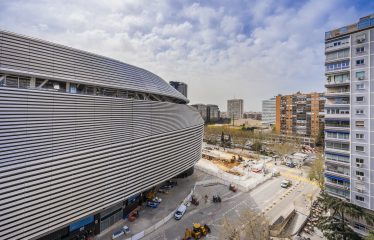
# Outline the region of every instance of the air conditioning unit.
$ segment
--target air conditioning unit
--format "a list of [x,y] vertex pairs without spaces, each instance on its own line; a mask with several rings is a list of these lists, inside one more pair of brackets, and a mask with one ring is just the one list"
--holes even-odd
[[357,176],[357,180],[363,181],[364,179],[364,177],[362,176]]
[[356,79],[360,80],[364,80],[366,78],[364,76],[360,76]]
[[358,167],[362,167],[364,165],[361,163],[356,163],[357,168]]

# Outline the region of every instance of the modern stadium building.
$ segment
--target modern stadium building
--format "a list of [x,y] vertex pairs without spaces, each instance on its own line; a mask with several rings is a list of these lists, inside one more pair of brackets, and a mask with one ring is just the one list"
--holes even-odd
[[187,105],[188,100],[158,76],[146,70],[105,57],[52,43],[0,30],[0,239],[71,239],[81,230],[89,230],[96,234],[101,232],[124,216],[136,206],[142,193],[170,178],[190,170],[201,155],[203,121],[198,112]]

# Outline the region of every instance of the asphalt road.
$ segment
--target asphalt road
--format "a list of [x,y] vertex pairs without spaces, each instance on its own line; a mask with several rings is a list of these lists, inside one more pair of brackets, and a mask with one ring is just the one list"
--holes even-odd
[[[144,239],[178,239],[178,240],[182,239],[186,228],[191,228],[193,223],[198,222],[202,224],[208,224],[212,230],[212,234],[209,234],[206,239],[218,239],[221,229],[222,219],[226,217],[231,220],[238,218],[241,211],[248,209],[255,211],[262,211],[273,204],[273,201],[277,200],[286,193],[288,189],[281,188],[280,184],[284,177],[278,177],[268,181],[248,193],[239,192],[237,193],[230,193],[226,187],[219,190],[222,197],[222,203],[212,203],[210,202],[206,204],[203,201],[198,208],[191,206],[181,220],[177,221],[173,219],[153,233],[145,237]],[[198,189],[198,192],[203,192],[202,196],[213,187],[217,188],[217,186],[210,187],[200,187],[203,189]],[[279,207],[281,209],[285,207],[284,204],[288,204],[290,202],[288,198],[295,197],[288,195]],[[210,195],[215,194],[218,190],[214,190]]]

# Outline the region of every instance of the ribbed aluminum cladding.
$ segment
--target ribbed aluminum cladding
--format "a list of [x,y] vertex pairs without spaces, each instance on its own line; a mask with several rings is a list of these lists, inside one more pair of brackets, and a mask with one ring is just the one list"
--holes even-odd
[[99,210],[124,200],[128,197],[145,190],[180,173],[194,165],[201,155],[203,124],[200,114],[186,105],[163,102],[156,102],[33,90],[5,88],[0,88],[0,239],[30,239],[56,229]]

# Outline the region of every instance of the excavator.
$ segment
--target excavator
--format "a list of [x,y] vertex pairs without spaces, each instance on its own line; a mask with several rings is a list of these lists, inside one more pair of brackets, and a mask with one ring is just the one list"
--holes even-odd
[[206,224],[202,225],[199,223],[194,223],[193,226],[192,230],[187,228],[185,232],[185,235],[183,239],[184,240],[200,239],[204,236],[205,236],[212,231],[210,229]]

